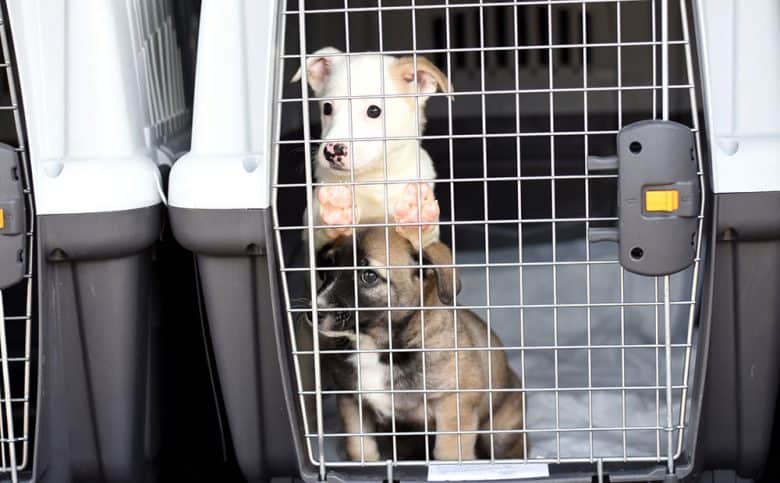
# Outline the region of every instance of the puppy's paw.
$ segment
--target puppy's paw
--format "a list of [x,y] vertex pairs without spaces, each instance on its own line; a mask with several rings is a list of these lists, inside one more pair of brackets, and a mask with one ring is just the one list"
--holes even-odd
[[448,461],[471,460],[476,459],[474,448],[464,444],[461,448],[460,454],[458,448],[457,435],[452,441],[445,444],[441,444],[437,443],[434,449],[434,459],[441,461]]
[[[327,225],[346,225],[353,224],[352,195],[352,191],[348,186],[340,185],[335,185],[331,186],[322,186],[317,189],[317,198],[320,204],[320,217],[323,223]],[[333,227],[325,230],[326,235],[330,238],[334,239],[342,235],[350,235],[353,229],[349,227]]]
[[433,189],[426,183],[411,183],[406,185],[400,199],[393,205],[393,213],[396,223],[404,224],[396,227],[397,231],[415,246],[419,245],[419,230],[421,229],[423,237],[423,247],[426,243],[426,236],[433,232],[435,228],[435,224],[421,224],[439,221],[440,210],[438,202],[434,196]]
[[[372,437],[368,436],[363,438],[356,436],[352,436],[347,439],[347,451],[349,459],[353,461],[380,461],[380,454],[376,440]],[[361,439],[363,444],[361,453]]]

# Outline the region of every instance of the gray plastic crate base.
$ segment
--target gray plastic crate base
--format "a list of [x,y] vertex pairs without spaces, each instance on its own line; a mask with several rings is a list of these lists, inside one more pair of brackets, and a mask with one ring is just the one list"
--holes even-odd
[[266,481],[269,477],[298,474],[298,462],[286,399],[292,394],[293,389],[283,377],[286,372],[286,352],[280,357],[277,347],[287,345],[276,341],[281,335],[275,322],[278,297],[274,259],[266,256],[266,241],[271,239],[269,210],[202,210],[168,207],[173,231],[177,241],[197,255],[198,267],[220,383],[236,455],[243,474],[248,481]]
[[146,474],[146,462],[155,457],[158,443],[148,423],[155,409],[147,404],[155,399],[149,375],[150,316],[151,248],[159,236],[162,210],[157,206],[118,212],[39,216],[39,260],[40,320],[44,321],[40,333],[39,401],[34,469],[35,480],[40,482],[91,481],[142,481]]

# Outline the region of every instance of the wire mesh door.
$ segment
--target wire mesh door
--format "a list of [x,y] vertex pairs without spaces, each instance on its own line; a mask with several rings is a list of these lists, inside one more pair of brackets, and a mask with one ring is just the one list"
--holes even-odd
[[186,104],[183,82],[181,49],[178,45],[172,4],[168,1],[135,0],[130,4],[137,50],[136,54],[140,80],[147,102],[147,108],[150,116],[148,130],[152,142],[158,144],[179,133],[186,127],[190,113]]
[[0,410],[0,471],[10,474],[11,480],[16,482],[20,471],[28,467],[31,457],[30,431],[32,419],[33,376],[32,372],[34,347],[34,297],[35,292],[34,277],[35,244],[34,231],[35,215],[30,171],[21,110],[21,101],[17,87],[11,50],[10,31],[5,15],[5,9],[0,7],[0,43],[3,58],[0,66],[5,72],[0,82],[2,141],[10,145],[18,153],[21,170],[19,178],[23,187],[26,231],[24,237],[26,256],[23,280],[0,293],[0,374],[2,382],[0,389],[2,406]]
[[[625,125],[644,119],[672,119],[690,127],[695,136],[700,184],[702,176],[694,66],[686,2],[673,0],[515,1],[382,0],[359,2],[289,1],[281,8],[275,127],[274,223],[301,418],[309,460],[324,474],[328,468],[433,464],[440,461],[575,463],[652,462],[672,466],[683,450],[693,346],[703,203],[695,238],[696,260],[690,268],[666,277],[640,276],[621,268],[615,243],[588,241],[589,229],[615,226],[617,173],[589,172],[588,156],[615,153],[615,136]],[[462,284],[450,300],[429,302],[428,283],[441,287],[441,268]],[[453,257],[435,260],[419,247],[438,237]],[[381,303],[367,296],[368,281],[386,286]],[[374,193],[382,208],[370,218],[369,193]],[[397,205],[399,197],[412,212],[410,220]],[[509,425],[504,413],[519,413],[523,416]],[[484,337],[463,337],[465,330],[482,332]],[[344,279],[352,288],[334,289]],[[516,395],[512,411],[504,407]],[[513,453],[506,441],[518,442]],[[455,399],[449,409],[441,401]]]

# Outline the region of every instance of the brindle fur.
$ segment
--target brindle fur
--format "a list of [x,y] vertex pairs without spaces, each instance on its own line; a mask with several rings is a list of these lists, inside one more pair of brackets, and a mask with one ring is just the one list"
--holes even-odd
[[[404,425],[421,432],[427,418],[429,430],[462,433],[436,435],[433,456],[440,460],[471,459],[490,456],[490,435],[466,432],[490,429],[489,413],[491,398],[487,392],[451,392],[457,389],[488,389],[488,358],[491,354],[492,389],[521,388],[520,381],[508,365],[504,351],[457,351],[458,380],[456,385],[456,352],[452,350],[421,352],[398,352],[394,349],[422,349],[423,335],[426,349],[455,348],[455,310],[403,310],[359,312],[359,350],[384,350],[373,360],[374,354],[365,353],[361,359],[362,390],[389,390],[389,361],[392,357],[393,390],[428,389],[426,412],[422,393],[394,393],[392,410],[388,411],[389,396],[379,393],[363,394],[363,420],[361,429],[357,395],[340,395],[338,405],[346,431],[350,433],[371,433],[391,423],[390,412],[394,411],[396,426]],[[451,268],[424,268],[421,299],[418,268],[375,268],[375,272],[381,276],[376,284],[365,284],[358,269],[358,307],[387,307],[389,290],[390,307],[433,307],[452,306],[453,294],[460,290],[457,275]],[[356,243],[357,253],[353,254],[353,239],[340,238],[320,251],[320,266],[352,266],[355,260],[367,267],[418,265],[418,259],[412,244],[391,230],[372,228],[358,231]],[[337,318],[334,312],[320,312],[319,327],[323,349],[357,349],[354,307],[355,270],[330,270],[326,268],[319,273],[324,278],[317,298],[319,308],[344,308],[349,317]],[[498,430],[523,429],[522,395],[519,391],[492,393],[493,428]],[[471,311],[457,308],[457,348],[488,347],[488,329],[485,323]],[[331,354],[323,357],[323,364],[337,389],[354,391],[358,390],[355,354]],[[493,434],[494,457],[499,458],[524,458],[523,439],[521,432]],[[377,460],[381,457],[377,441],[371,436],[356,436],[347,440],[347,454],[353,460]],[[427,246],[422,255],[425,262],[432,265],[452,264],[450,249],[440,241]],[[490,347],[502,347],[501,342],[495,334],[490,333]],[[391,346],[388,336],[388,325],[392,326],[392,356],[387,351]],[[423,357],[425,365],[425,384],[423,384]],[[376,381],[377,374],[384,375],[384,380]]]

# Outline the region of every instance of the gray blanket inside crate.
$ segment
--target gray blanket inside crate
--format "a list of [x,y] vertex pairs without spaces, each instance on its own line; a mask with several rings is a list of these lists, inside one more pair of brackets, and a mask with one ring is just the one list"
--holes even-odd
[[[459,305],[556,305],[560,308],[528,308],[523,311],[524,342],[521,338],[520,309],[490,309],[490,324],[505,346],[543,347],[556,345],[564,348],[557,351],[557,392],[556,388],[556,351],[551,349],[526,350],[524,360],[520,350],[508,351],[510,364],[519,376],[524,371],[525,387],[534,390],[526,395],[526,426],[529,431],[529,458],[645,457],[666,454],[665,432],[652,429],[666,424],[665,392],[640,388],[665,384],[665,353],[663,348],[624,348],[617,347],[664,343],[663,306],[653,306],[612,306],[590,307],[590,331],[586,307],[565,307],[572,304],[606,304],[622,302],[619,264],[591,264],[590,273],[590,300],[587,293],[587,271],[585,265],[527,266],[522,269],[522,292],[519,267],[490,267],[489,272],[489,304],[485,268],[459,269],[463,287],[457,299]],[[661,278],[644,277],[624,272],[622,301],[629,303],[655,302],[663,300],[663,283]],[[688,330],[689,304],[672,305],[672,343],[685,344]],[[585,242],[581,239],[570,239],[556,243],[556,261],[586,260]],[[671,276],[671,301],[690,300],[692,269]],[[551,261],[551,243],[524,244],[523,262]],[[324,403],[325,433],[341,432],[341,424],[333,398],[326,397]],[[490,262],[518,262],[517,243],[494,247],[491,241]],[[616,260],[617,248],[614,243],[590,244],[590,260]],[[672,351],[672,380],[675,387],[682,384],[685,349],[679,346]],[[457,248],[456,263],[485,263],[484,248]],[[343,438],[326,438],[326,457],[328,461],[344,461]],[[674,389],[674,425],[678,424],[681,389]],[[487,322],[487,310],[474,310]],[[588,337],[593,348],[587,351]],[[577,389],[590,387],[591,391]]]

